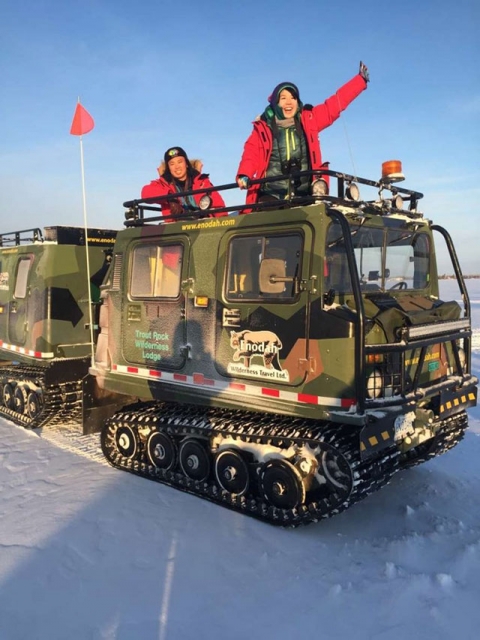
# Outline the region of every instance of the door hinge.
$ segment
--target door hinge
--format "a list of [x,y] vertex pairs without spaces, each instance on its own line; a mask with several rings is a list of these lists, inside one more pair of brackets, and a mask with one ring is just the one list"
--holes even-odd
[[222,327],[233,327],[237,328],[240,327],[240,322],[241,318],[239,309],[231,309],[223,308]]
[[127,310],[127,320],[130,321],[140,321],[141,319],[141,306],[139,305],[128,305]]
[[189,360],[192,359],[192,348],[190,344],[185,344],[187,345],[182,345],[180,348],[180,352],[182,356]]
[[309,279],[302,279],[300,282],[300,290],[302,291],[306,291],[312,294],[314,294],[318,293],[317,282],[317,277],[316,275],[312,275]]
[[193,293],[194,279],[192,278],[187,278],[181,282],[181,288],[184,292],[192,294]]

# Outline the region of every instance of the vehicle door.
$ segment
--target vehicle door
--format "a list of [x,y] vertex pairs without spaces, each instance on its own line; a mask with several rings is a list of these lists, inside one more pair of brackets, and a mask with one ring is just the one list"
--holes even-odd
[[15,270],[15,276],[13,288],[13,296],[9,303],[8,312],[8,340],[15,345],[24,345],[27,337],[28,328],[27,323],[28,311],[30,295],[30,278],[31,270],[34,260],[33,254],[25,254],[19,256]]
[[283,225],[274,231],[270,225],[267,229],[258,231],[246,229],[226,234],[222,241],[219,253],[225,258],[218,267],[224,271],[217,277],[217,298],[220,302],[217,318],[216,349],[216,367],[222,375],[257,380],[263,384],[267,382],[301,386],[308,372],[308,357],[307,328],[312,280],[310,276],[312,240],[312,231],[308,225]]
[[129,248],[127,281],[128,295],[123,298],[122,323],[123,356],[126,362],[152,369],[180,369],[184,366],[187,354],[186,343],[186,299],[183,283],[187,270],[188,240],[180,237],[168,237],[168,239],[139,240],[132,243]]

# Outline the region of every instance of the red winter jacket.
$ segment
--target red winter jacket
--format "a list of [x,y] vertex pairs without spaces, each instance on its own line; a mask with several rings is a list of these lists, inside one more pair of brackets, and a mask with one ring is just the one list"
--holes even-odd
[[[320,131],[328,127],[339,117],[341,113],[367,86],[362,76],[358,74],[343,86],[323,103],[313,107],[307,105],[303,107],[300,117],[308,148],[311,170],[321,169],[322,160],[318,135]],[[272,131],[264,119],[258,119],[253,123],[254,128],[244,147],[242,158],[236,176],[244,175],[252,179],[265,177],[272,151]],[[251,204],[256,202],[260,185],[256,184],[248,189],[246,203]]]
[[[177,193],[173,184],[161,177],[151,182],[142,188],[141,195],[141,199]],[[207,174],[197,174],[193,179],[191,190],[213,187],[214,186],[210,181]],[[212,207],[225,207],[225,203],[219,192],[212,191],[208,193],[212,199]],[[162,213],[165,216],[171,215],[170,201],[161,201]],[[204,194],[200,193],[193,195],[194,201],[198,204],[201,198]],[[219,217],[227,215],[226,211],[220,213],[210,214],[210,217]]]

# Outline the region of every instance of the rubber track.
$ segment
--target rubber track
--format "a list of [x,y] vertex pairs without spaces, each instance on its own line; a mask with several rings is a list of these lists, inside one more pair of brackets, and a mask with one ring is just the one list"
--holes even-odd
[[19,366],[11,368],[1,368],[0,373],[1,385],[10,380],[16,383],[27,384],[31,383],[34,387],[40,387],[42,391],[42,406],[40,412],[33,420],[28,416],[6,407],[0,401],[0,415],[7,418],[16,424],[28,428],[39,428],[47,424],[54,425],[69,420],[75,420],[81,417],[82,409],[82,380],[47,386],[45,382],[46,371],[40,368],[24,366]]
[[[276,525],[291,527],[318,521],[335,515],[387,484],[398,469],[399,452],[395,449],[388,449],[376,460],[360,461],[358,431],[335,423],[320,423],[312,420],[240,411],[169,404],[139,403],[124,408],[109,419],[104,426],[101,435],[102,449],[107,459],[113,466],[152,480],[164,483],[242,513]],[[148,426],[176,437],[194,436],[208,438],[218,435],[228,436],[244,442],[277,446],[285,449],[294,444],[315,446],[317,442],[324,442],[336,448],[346,457],[353,474],[353,488],[349,496],[333,492],[326,497],[300,506],[294,509],[280,509],[269,504],[259,495],[235,496],[223,490],[212,480],[200,482],[187,478],[182,472],[161,470],[152,465],[139,446],[135,458],[126,458],[119,453],[115,441],[115,433],[120,426],[128,426],[134,430]]]

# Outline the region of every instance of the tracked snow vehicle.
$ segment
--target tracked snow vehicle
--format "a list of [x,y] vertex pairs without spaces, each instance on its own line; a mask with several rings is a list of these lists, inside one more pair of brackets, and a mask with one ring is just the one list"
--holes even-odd
[[[334,515],[388,482],[395,472],[444,452],[460,441],[467,426],[467,408],[476,404],[477,380],[470,373],[470,304],[453,244],[447,231],[426,219],[418,210],[421,193],[397,187],[398,169],[389,166],[379,182],[330,171],[315,176],[311,196],[275,204],[253,205],[251,214],[204,219],[209,210],[164,220],[160,207],[144,200],[127,202],[126,228],[118,233],[110,272],[102,288],[99,337],[93,372],[102,388],[142,399],[109,417],[102,431],[102,449],[112,465],[180,489],[269,522],[290,527]],[[434,239],[445,241],[464,303],[440,298]],[[358,188],[374,193],[370,199],[361,199]],[[336,190],[329,194],[327,179]]]
[[0,414],[20,425],[33,428],[71,418],[82,418],[85,432],[99,429],[99,425],[116,406],[113,401],[114,396],[99,389],[94,378],[88,373],[92,352],[92,332],[90,326],[89,299],[98,302],[100,287],[110,262],[116,231],[88,229],[87,243],[90,260],[90,292],[87,275],[85,238],[85,229],[63,226],[51,226],[42,230],[38,228],[0,234]]

